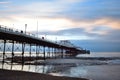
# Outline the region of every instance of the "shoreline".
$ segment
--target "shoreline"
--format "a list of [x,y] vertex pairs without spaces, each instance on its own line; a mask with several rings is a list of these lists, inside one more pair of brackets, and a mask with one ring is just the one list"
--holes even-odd
[[61,76],[54,76],[46,74],[39,73],[29,72],[24,71],[10,70],[0,69],[0,80],[88,80],[90,79],[80,78],[71,77]]

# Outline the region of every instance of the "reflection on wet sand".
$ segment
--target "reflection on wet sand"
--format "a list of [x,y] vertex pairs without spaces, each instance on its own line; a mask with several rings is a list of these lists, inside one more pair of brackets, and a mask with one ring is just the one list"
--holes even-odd
[[[78,59],[80,58],[75,59],[71,58],[73,59],[48,59],[44,61],[39,60],[31,62],[32,63],[21,65],[23,64],[17,63],[11,63],[6,61],[5,63],[0,64],[0,68],[4,69],[24,71],[39,73],[41,73],[57,76],[66,76],[73,77],[84,78],[96,80],[108,80],[106,79],[113,80],[119,80],[120,73],[119,69],[120,71],[120,59],[118,58],[94,58],[90,59],[92,58],[85,59],[87,58]],[[101,74],[102,76],[102,77],[100,76]],[[113,74],[114,76],[114,77],[112,76]]]

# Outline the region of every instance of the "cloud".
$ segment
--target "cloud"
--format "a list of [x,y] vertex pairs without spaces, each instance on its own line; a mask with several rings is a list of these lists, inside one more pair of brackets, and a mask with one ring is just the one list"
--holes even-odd
[[[120,25],[119,14],[120,12],[118,2],[115,0],[110,0],[102,1],[104,0],[99,1],[93,0],[95,1],[87,0],[58,0],[60,1],[56,0],[45,1],[41,0],[42,1],[28,2],[26,0],[25,4],[22,4],[19,0],[20,4],[19,5],[16,1],[17,4],[13,5],[13,3],[10,4],[12,5],[4,10],[0,10],[1,15],[0,16],[0,20],[3,25],[5,24],[10,26],[14,24],[15,27],[19,29],[24,29],[24,24],[28,24],[28,31],[36,31],[37,22],[38,20],[39,27],[39,31],[43,31],[47,33],[49,33],[45,31],[53,31],[58,33],[62,35],[70,35],[75,34],[75,35],[79,34],[79,32],[80,30],[80,33],[86,35],[84,36],[89,36],[93,38],[96,37],[107,35],[111,29],[116,29],[114,30],[120,29]],[[81,29],[83,29],[83,33],[81,33],[80,28]],[[34,29],[31,28],[34,26]],[[112,4],[113,3],[115,4]]]
[[67,11],[62,13],[64,13],[66,17],[72,18],[74,20],[85,20],[83,19],[87,20],[85,19],[89,20],[101,18],[111,18],[120,19],[120,10],[119,6],[120,7],[119,3],[120,1],[116,0],[108,0],[110,1],[106,0],[102,0],[100,1],[96,0],[92,1],[91,0],[87,0],[81,3],[77,3],[76,5],[72,6],[72,9],[66,10]]
[[45,1],[39,0],[41,1],[37,1],[31,2],[23,1],[23,2],[27,3],[25,4],[20,5],[22,1],[20,1],[18,2],[20,3],[19,5],[16,1],[17,4],[15,6],[15,1],[13,6],[12,4],[9,8],[8,6],[8,10],[4,11],[2,11],[2,14],[6,14],[6,16],[13,15],[21,15],[33,17],[35,16],[44,17],[42,16],[49,17],[60,17],[69,18],[73,20],[80,20],[78,21],[85,20],[92,20],[100,18],[105,18],[120,19],[119,17],[120,15],[120,8],[119,3],[120,1],[112,0],[108,0],[110,1],[106,0],[106,1],[104,0],[99,1],[95,0],[94,1],[88,0],[55,0]]
[[[1,15],[0,14],[0,19],[11,20],[11,21],[14,20],[19,21],[18,19],[14,19],[15,17],[22,18],[20,17],[26,18],[30,18],[32,19],[44,17],[45,18],[51,18],[53,20],[54,18],[61,19],[63,18],[64,19],[66,18],[67,20],[72,22],[74,24],[69,26],[76,26],[77,28],[76,24],[81,27],[87,27],[88,29],[88,26],[103,25],[111,26],[113,28],[119,29],[119,24],[120,20],[119,19],[120,9],[117,1],[115,0],[109,0],[104,1],[104,0],[99,1],[93,0],[95,1],[87,0],[55,0],[51,0],[49,1],[44,1],[30,2],[26,2],[26,4],[18,5],[12,5],[12,6],[7,8],[7,10],[2,10],[0,11]],[[112,4],[113,3],[115,4]]]
[[12,2],[9,1],[0,1],[0,4],[8,4]]
[[[64,11],[68,8],[69,4],[71,4],[79,0],[73,0],[75,1],[72,0],[68,1],[70,0],[63,1],[65,0],[57,0],[43,1],[39,0],[41,1],[36,1],[32,2],[34,1],[29,2],[22,0],[24,1],[19,1],[17,2],[15,1],[13,5],[13,2],[11,6],[6,9],[8,10],[2,11],[4,15],[5,12],[6,14],[6,16],[13,15],[21,15],[22,14],[32,16],[32,17],[37,16],[43,16],[41,17],[46,16],[50,17],[48,16],[54,16],[58,14],[60,14],[58,13]],[[9,3],[7,2],[0,2],[3,3]],[[21,6],[20,4],[23,2],[23,3]],[[19,4],[17,3],[19,2]],[[24,4],[25,3],[27,4]]]
[[[12,25],[15,24],[14,25],[17,29],[24,30],[25,23],[26,24],[28,24],[27,31],[33,32],[36,33],[37,25],[37,20],[38,22],[38,30],[40,33],[41,34],[59,35],[67,36],[71,35],[70,36],[74,35],[73,36],[79,35],[80,36],[85,36],[91,38],[99,38],[100,36],[104,36],[110,33],[109,32],[109,31],[114,30],[120,30],[119,23],[119,21],[109,19],[103,18],[105,19],[100,19],[92,21],[73,21],[69,19],[65,18],[46,18],[46,17],[35,19],[27,18],[19,17],[19,18],[14,16],[14,18],[13,18],[15,22],[13,23],[14,24],[9,24],[12,23],[6,20],[2,21],[5,22],[3,23],[8,22],[9,27],[10,26],[14,26]],[[116,22],[118,25],[117,27],[115,24]],[[17,19],[17,23],[16,21]]]
[[[94,37],[97,37],[93,39],[87,39],[84,41],[79,41],[83,43],[82,46],[84,44],[86,46],[90,48],[91,46],[91,49],[95,49],[94,50],[98,48],[98,49],[102,51],[103,50],[110,50],[108,51],[112,50],[110,51],[115,50],[113,51],[117,50],[115,51],[120,51],[120,37],[119,33],[120,35],[120,30],[109,29],[111,30],[107,30],[107,34],[102,35],[94,34],[93,33]],[[89,38],[91,36],[93,36],[89,34]]]
[[[81,40],[83,39],[79,40],[80,39],[76,40],[71,40],[75,45],[83,47],[85,50],[85,48],[91,50],[91,52],[97,52],[95,51],[100,52],[98,51],[107,52],[120,52],[120,37],[119,33],[120,35],[120,30],[114,29],[109,29],[108,31],[107,29],[107,34],[101,35],[95,34],[92,35],[88,34],[90,36],[88,37],[93,37],[93,36],[94,35],[94,37],[96,37],[98,38],[91,39],[87,39]],[[101,28],[100,26],[99,29],[98,29],[97,28],[93,30],[98,30],[98,31],[101,30],[106,30],[106,28],[104,27]]]
[[64,35],[68,36],[75,35],[82,35],[84,33],[84,29],[82,28],[69,28],[71,29],[67,29],[56,31],[40,31],[39,34],[54,35],[63,35],[64,37]]
[[105,40],[107,41],[103,40],[98,40],[100,39],[96,40],[71,40],[71,42],[77,46],[79,46],[83,48],[84,49],[90,50],[92,52],[120,52],[120,42],[116,42]]
[[[39,31],[38,35],[39,33],[39,36],[47,36],[47,39],[55,40],[53,39],[57,38],[59,40],[64,40],[65,39],[70,40],[83,39],[88,39],[89,37],[85,35],[84,29],[82,28],[69,28],[71,29],[67,29],[55,31]],[[31,33],[35,33],[37,32],[33,32]]]
[[[0,13],[2,9],[3,12],[4,10],[5,9],[9,7],[9,6],[12,2],[13,1],[9,1],[1,0],[0,3]],[[1,14],[2,16],[2,13]]]
[[[61,30],[55,31],[40,31],[37,33],[41,36],[47,36],[50,40],[52,36],[53,37],[60,37],[57,39],[61,40],[62,39],[75,40],[88,39],[93,39],[102,35],[98,34],[99,33],[92,33],[86,32],[84,28],[70,28],[68,29]],[[35,32],[31,32],[35,34],[36,34],[36,30]]]
[[[76,27],[72,28],[74,27],[69,28],[71,27],[65,29],[61,29],[56,31],[51,30],[41,31],[43,30],[39,31],[39,35],[55,36],[61,36],[66,37],[66,36],[71,38],[66,38],[69,39],[73,39],[74,36],[74,39],[79,40],[80,39],[81,41],[82,38],[88,40],[88,39],[91,40],[91,39],[96,40],[105,40],[106,42],[106,40],[110,41],[114,41],[115,42],[120,40],[120,34],[119,36],[120,32],[120,29],[113,28],[109,26],[105,25],[95,24],[97,25],[93,27],[93,26],[79,27],[81,26]],[[88,31],[89,30],[85,29],[90,27],[92,27],[92,28]],[[34,33],[36,33],[35,31]]]
[[111,30],[107,32],[109,33],[103,36],[102,35],[102,39],[115,42],[120,42],[120,30]]

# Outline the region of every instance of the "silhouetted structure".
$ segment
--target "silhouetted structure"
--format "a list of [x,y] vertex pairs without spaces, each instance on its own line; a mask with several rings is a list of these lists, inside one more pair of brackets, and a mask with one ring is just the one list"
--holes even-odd
[[[41,59],[52,58],[57,58],[58,56],[63,58],[63,57],[67,55],[67,56],[69,55],[70,56],[74,56],[80,53],[80,54],[85,53],[89,53],[89,51],[81,49],[82,48],[77,48],[72,44],[68,41],[62,41],[59,43],[57,43],[47,40],[36,37],[35,36],[35,35],[29,33],[29,34],[26,32],[15,30],[9,28],[3,27],[5,26],[0,26],[0,42],[2,45],[2,47],[0,48],[2,52],[3,56],[3,61],[4,63],[5,56],[7,52],[6,51],[7,43],[9,43],[10,47],[7,48],[9,48],[9,52],[11,52],[12,58],[11,62],[15,61],[15,53],[16,55],[15,51],[17,51],[16,49],[20,49],[21,51],[21,56],[19,57],[22,63],[26,60],[25,55],[26,53],[26,47],[30,47],[29,48],[27,51],[28,52],[27,55],[29,52],[29,59],[36,59],[36,60],[41,58]],[[36,54],[36,57],[31,56],[32,54]],[[20,45],[16,47],[18,48],[16,48],[15,44]],[[43,56],[38,55],[40,54],[43,54]],[[17,59],[19,58],[17,57],[16,57]],[[32,49],[33,48],[35,49]]]

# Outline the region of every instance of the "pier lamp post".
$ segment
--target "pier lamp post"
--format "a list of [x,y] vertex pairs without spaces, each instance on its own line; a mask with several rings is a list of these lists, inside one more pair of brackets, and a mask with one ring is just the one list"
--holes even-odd
[[55,43],[57,43],[57,37],[55,37]]
[[36,26],[37,24],[36,29],[36,37],[38,37],[38,17],[36,15],[35,19],[37,20]]
[[37,21],[37,38],[38,36],[38,19]]
[[25,24],[25,33],[26,35],[27,24]]

